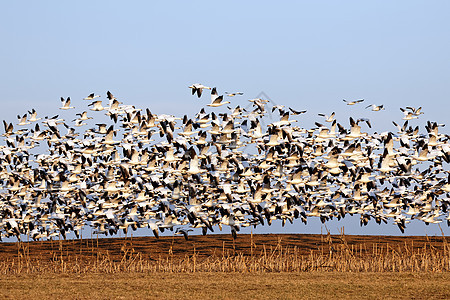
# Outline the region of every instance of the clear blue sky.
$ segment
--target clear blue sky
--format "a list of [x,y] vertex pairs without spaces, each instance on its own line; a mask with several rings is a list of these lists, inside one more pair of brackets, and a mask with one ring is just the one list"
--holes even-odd
[[[318,120],[317,112],[329,113],[336,111],[337,119],[348,127],[348,115],[369,117],[379,131],[394,130],[390,120],[401,120],[400,106],[423,106],[422,122],[429,120],[447,123],[450,95],[450,1],[228,1],[224,3],[213,3],[209,1],[162,1],[155,3],[148,1],[3,1],[0,5],[0,104],[0,119],[16,122],[16,115],[34,107],[42,115],[59,114],[60,97],[71,96],[73,106],[91,91],[104,95],[108,89],[125,103],[151,109],[153,113],[194,114],[209,101],[207,96],[199,100],[190,95],[189,85],[197,82],[217,87],[219,92],[243,91],[245,96],[231,100],[233,105],[245,105],[263,90],[275,103],[308,110],[302,125],[307,126]],[[327,225],[335,233],[341,225],[347,233],[398,234],[399,230],[392,224],[359,229],[359,219]],[[386,111],[375,113],[361,108],[349,108],[341,101],[345,99],[365,98],[367,104],[385,104]],[[437,226],[426,226],[421,222],[407,226],[406,234],[441,234]],[[307,225],[297,224],[288,228],[289,232],[320,232],[320,222]],[[262,229],[279,232],[283,230],[274,227]],[[450,232],[443,222],[444,232]],[[448,126],[442,130],[448,133]]]

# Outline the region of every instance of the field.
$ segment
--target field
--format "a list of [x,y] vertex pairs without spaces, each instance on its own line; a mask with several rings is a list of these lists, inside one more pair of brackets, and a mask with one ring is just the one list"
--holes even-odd
[[56,275],[56,274],[4,276],[0,277],[0,298],[5,299],[123,299],[211,299],[323,299],[327,298],[354,299],[448,299],[450,295],[448,284],[450,277],[450,273],[359,273],[313,272],[311,273],[267,273],[263,274],[227,273],[200,273],[162,274],[158,273],[148,274],[133,273],[129,274],[122,273],[106,275],[102,274],[70,274]]
[[92,298],[98,299],[121,298],[175,298],[196,299],[200,298],[239,299],[269,298],[282,299],[309,298],[361,298],[450,299],[448,284],[450,280],[450,256],[446,236],[429,237],[370,236],[269,234],[265,235],[239,235],[235,241],[228,235],[190,236],[187,242],[181,237],[162,237],[158,240],[152,237],[104,238],[13,243],[0,243],[1,256],[0,261],[0,298],[75,298],[79,299]]

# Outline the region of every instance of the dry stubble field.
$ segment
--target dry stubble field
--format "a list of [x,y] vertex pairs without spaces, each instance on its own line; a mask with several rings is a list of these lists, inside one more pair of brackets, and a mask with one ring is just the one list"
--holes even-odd
[[155,299],[317,299],[334,298],[351,299],[450,299],[449,285],[450,273],[359,273],[319,272],[297,273],[263,273],[259,274],[243,273],[216,273],[202,272],[198,273],[159,274],[155,273],[148,274],[134,273],[100,274],[55,274],[0,276],[0,298],[5,299],[140,299],[148,298]]
[[75,299],[147,298],[170,299],[197,299],[201,298],[238,299],[358,298],[367,299],[395,298],[408,299],[450,299],[450,256],[446,237],[345,236],[341,235],[238,235],[236,241],[227,235],[192,236],[188,242],[181,237],[163,237],[158,240],[152,237],[72,240],[22,243],[0,243],[0,299],[60,298]]

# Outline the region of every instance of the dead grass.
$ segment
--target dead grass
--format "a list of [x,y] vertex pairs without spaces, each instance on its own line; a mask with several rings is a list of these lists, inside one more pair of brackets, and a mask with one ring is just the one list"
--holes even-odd
[[[167,238],[156,241],[143,247],[142,240],[130,239],[121,239],[122,244],[113,245],[112,240],[58,241],[10,244],[3,247],[8,249],[0,260],[0,274],[87,274],[96,273],[103,274],[130,273],[194,273],[198,272],[245,273],[289,272],[293,273],[308,272],[448,272],[450,268],[450,253],[445,237],[435,238],[424,237],[422,242],[419,238],[409,239],[397,237],[389,237],[395,240],[381,242],[373,237],[359,237],[359,242],[354,242],[355,237],[349,237],[344,235],[334,236],[329,234],[303,238],[315,240],[315,247],[308,247],[292,241],[300,236],[290,236],[278,235],[263,239],[259,236],[250,236],[240,241],[222,236],[214,236],[207,242],[196,237],[188,242],[173,238]],[[221,247],[212,244],[215,237],[231,239],[222,243]],[[148,251],[162,242],[166,246],[156,251]],[[186,247],[182,252],[178,247]]]

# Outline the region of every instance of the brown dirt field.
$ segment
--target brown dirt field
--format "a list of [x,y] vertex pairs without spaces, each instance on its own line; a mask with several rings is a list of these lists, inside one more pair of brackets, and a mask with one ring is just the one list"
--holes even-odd
[[195,254],[199,257],[230,255],[241,254],[245,256],[259,254],[263,251],[269,251],[277,247],[295,249],[299,255],[307,255],[312,253],[321,254],[327,254],[332,249],[336,249],[345,242],[349,249],[353,249],[361,254],[373,252],[375,248],[381,251],[391,250],[401,252],[406,247],[412,250],[428,248],[441,252],[445,250],[449,237],[437,236],[383,236],[337,235],[301,234],[258,234],[252,235],[244,234],[238,235],[236,241],[229,235],[214,234],[203,236],[190,236],[188,242],[181,236],[156,238],[151,237],[106,238],[74,240],[26,242],[18,243],[0,243],[0,261],[18,257],[25,250],[31,259],[50,260],[56,255],[66,257],[91,257],[99,253],[107,254],[115,259],[120,259],[126,251],[141,253],[142,258],[151,260],[164,258],[171,256],[181,258]]
[[145,237],[49,241],[10,243],[0,243],[0,299],[201,299],[329,299],[450,299],[448,284],[450,280],[450,255],[446,237],[406,236],[376,236],[281,234],[247,235],[241,234],[234,240],[228,235],[191,236],[187,242],[181,237]]
[[448,284],[450,277],[449,273],[436,274],[432,273],[336,273],[313,272],[309,273],[272,273],[258,274],[224,273],[168,274],[93,274],[75,275],[60,274],[0,276],[0,299],[6,299],[356,299],[450,299],[450,291]]

